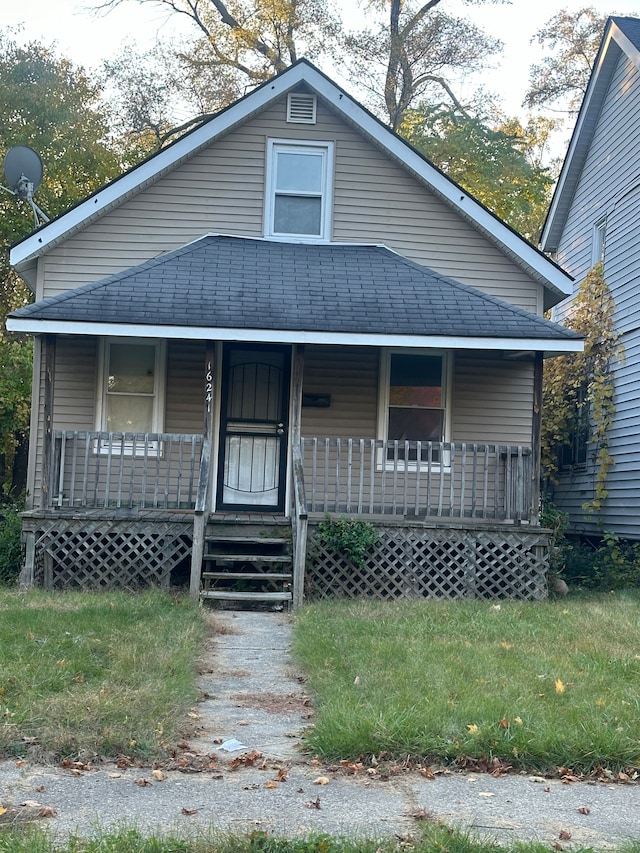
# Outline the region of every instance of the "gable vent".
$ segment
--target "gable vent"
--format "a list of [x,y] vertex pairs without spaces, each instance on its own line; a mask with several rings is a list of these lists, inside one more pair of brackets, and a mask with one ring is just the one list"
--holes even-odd
[[312,124],[316,124],[316,96],[311,94],[301,93],[289,93],[287,101],[287,122]]

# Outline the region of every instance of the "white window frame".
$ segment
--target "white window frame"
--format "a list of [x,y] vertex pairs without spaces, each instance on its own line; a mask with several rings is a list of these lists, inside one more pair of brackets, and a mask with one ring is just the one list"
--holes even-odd
[[[390,401],[390,374],[391,358],[393,354],[432,356],[438,356],[442,358],[442,366],[443,376],[442,387],[444,418],[444,430],[443,443],[451,442],[451,423],[452,417],[451,410],[453,371],[453,353],[444,350],[388,348],[380,351],[378,406],[378,417],[377,434],[379,440],[388,440],[389,405]],[[385,459],[381,448],[377,456],[377,469],[408,471],[425,470],[429,467],[427,462],[398,460],[396,461]],[[450,471],[450,451],[444,451],[442,461],[432,463],[431,471]]]
[[599,263],[604,264],[605,259],[606,243],[607,217],[605,216],[593,224],[592,243],[592,256],[591,263],[592,267]]
[[[297,140],[275,138],[268,140],[265,190],[264,235],[269,238],[293,240],[303,242],[329,242],[331,237],[331,226],[334,150],[334,143],[327,141],[302,142]],[[323,164],[322,175],[322,185],[320,193],[309,193],[310,197],[321,197],[320,234],[308,234],[276,232],[274,226],[276,190],[276,162],[278,154],[285,151],[302,154],[307,153],[321,155]],[[304,192],[292,193],[291,196],[304,196]]]
[[[159,434],[164,431],[165,392],[166,382],[166,341],[148,338],[109,337],[101,340],[99,348],[96,412],[96,431],[109,432],[106,422],[108,408],[107,403],[109,351],[112,344],[120,344],[154,346],[155,350],[154,385],[151,433]],[[104,454],[120,455],[120,445],[109,448],[100,442],[96,442],[95,451]],[[162,453],[161,443],[154,441],[148,443],[146,452],[157,455]],[[131,442],[125,442],[124,447],[124,455],[133,455],[133,446]],[[135,455],[144,455],[145,447],[136,446]]]

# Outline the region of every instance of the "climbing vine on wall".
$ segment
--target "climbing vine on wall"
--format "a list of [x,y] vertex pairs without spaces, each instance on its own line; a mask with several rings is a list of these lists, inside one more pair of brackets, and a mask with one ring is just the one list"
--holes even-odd
[[566,326],[585,336],[584,351],[546,360],[544,370],[542,436],[543,493],[548,494],[552,485],[556,483],[561,461],[583,430],[582,438],[588,449],[588,460],[595,459],[595,492],[592,500],[582,506],[587,513],[598,512],[607,495],[606,480],[613,463],[608,446],[608,435],[615,413],[615,393],[613,363],[623,358],[623,351],[614,322],[615,305],[603,273],[602,265],[598,264],[591,269],[582,283],[565,322]]

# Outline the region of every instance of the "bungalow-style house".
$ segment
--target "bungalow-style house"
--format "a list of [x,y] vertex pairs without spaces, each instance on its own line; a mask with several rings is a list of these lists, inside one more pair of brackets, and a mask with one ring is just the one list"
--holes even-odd
[[[542,318],[543,311],[570,293],[570,279],[563,271],[444,175],[304,59],[15,245],[11,263],[34,290],[36,302],[11,314],[7,328],[36,336],[28,512],[24,516],[27,556],[21,582],[51,587],[161,584],[188,577],[192,594],[215,599],[278,599],[300,604],[304,595],[544,596],[547,534],[537,523],[542,358],[582,347],[579,336]],[[326,517],[372,522],[380,534],[365,560],[354,560],[317,526]],[[364,528],[345,522],[346,535],[361,536]]]
[[[640,279],[640,43],[640,18],[610,17],[607,23],[541,239],[542,250],[554,254],[561,265],[574,277],[576,288],[596,262],[603,264],[605,278],[615,303],[615,322],[625,357],[614,364],[616,413],[608,434],[608,448],[614,463],[606,478],[607,496],[600,511],[586,514],[582,506],[595,497],[597,448],[587,445],[582,434],[566,452],[553,498],[555,505],[568,515],[572,531],[594,536],[608,530],[628,539],[640,539],[640,303],[638,299]],[[559,318],[569,307],[564,302],[557,308]]]

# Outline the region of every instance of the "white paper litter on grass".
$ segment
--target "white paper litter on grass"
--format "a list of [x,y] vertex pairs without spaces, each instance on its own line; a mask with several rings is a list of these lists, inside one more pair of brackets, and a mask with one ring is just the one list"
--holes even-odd
[[235,738],[232,738],[222,743],[219,749],[221,749],[229,752],[247,749],[247,747]]

